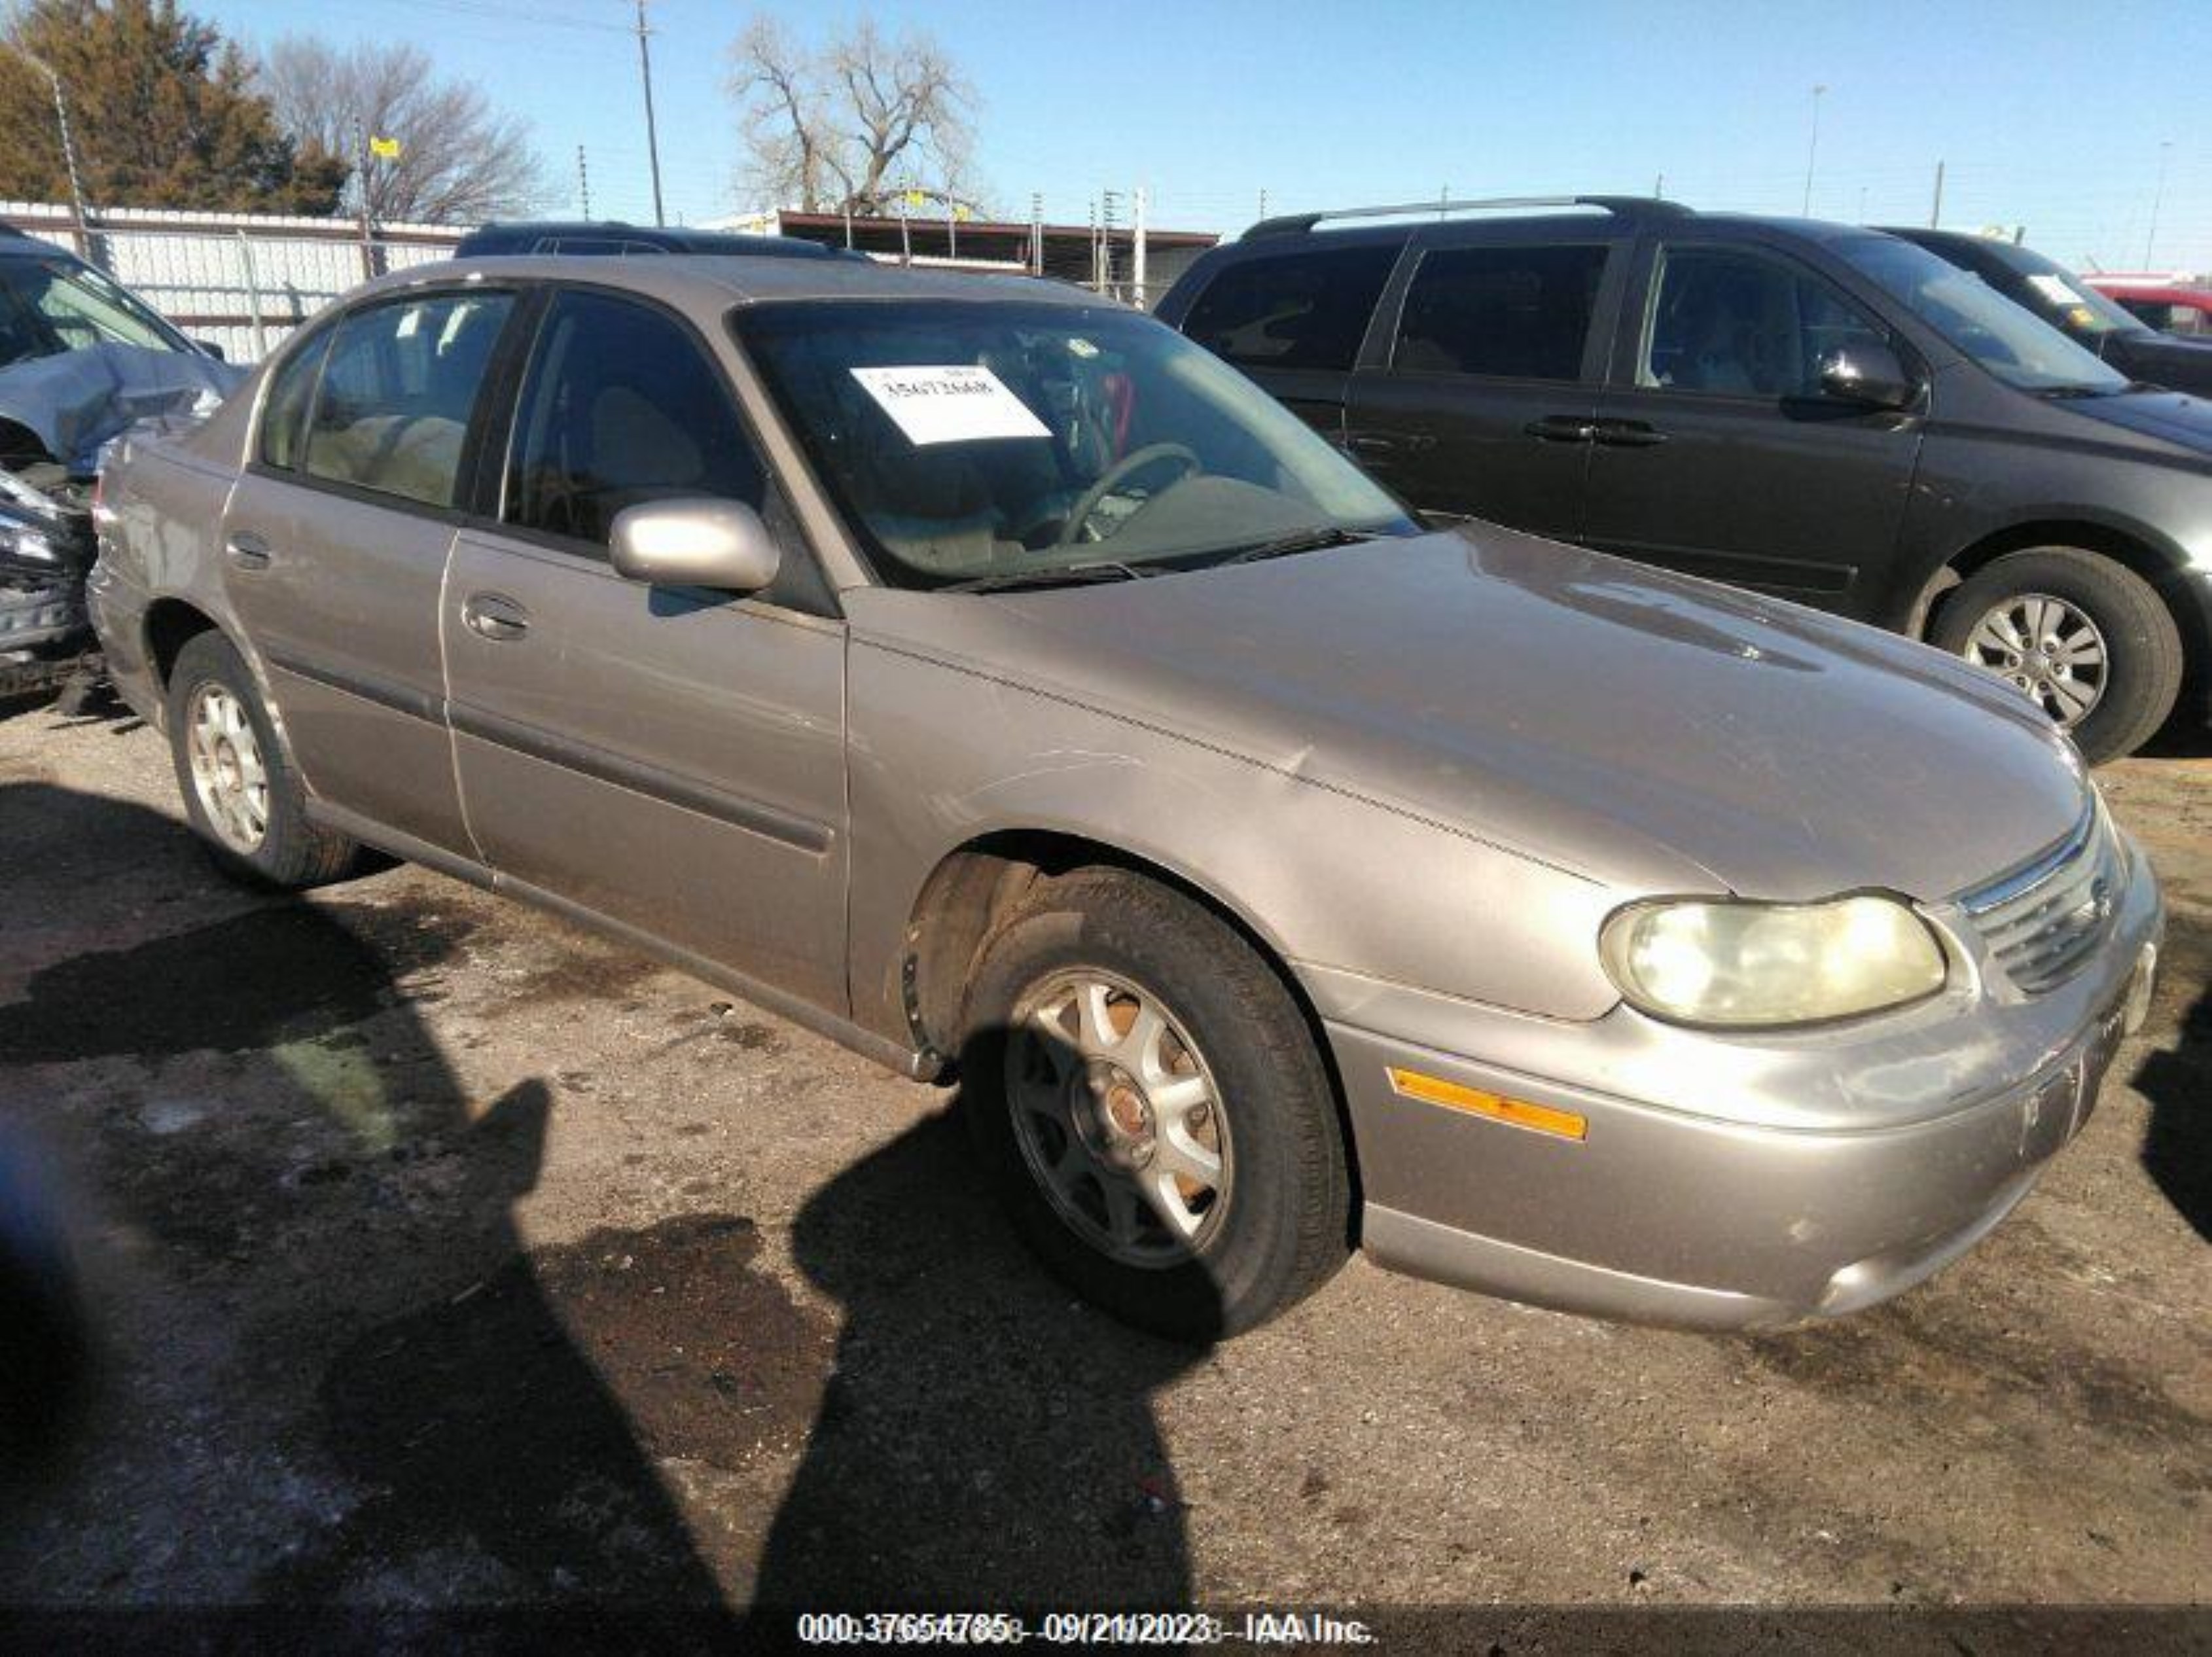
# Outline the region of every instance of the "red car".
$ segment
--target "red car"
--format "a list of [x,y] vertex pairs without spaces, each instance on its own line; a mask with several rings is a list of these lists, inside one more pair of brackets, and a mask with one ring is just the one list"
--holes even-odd
[[2087,284],[2106,294],[2137,318],[2160,331],[2186,337],[2212,337],[2212,288],[2089,276]]

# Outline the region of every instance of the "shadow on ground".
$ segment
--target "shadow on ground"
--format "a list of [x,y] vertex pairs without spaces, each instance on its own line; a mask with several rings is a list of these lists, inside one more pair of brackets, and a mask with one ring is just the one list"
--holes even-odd
[[[713,1211],[526,1252],[514,1209],[538,1184],[556,1096],[537,1078],[479,1099],[457,1077],[421,1016],[477,952],[534,948],[498,932],[500,911],[460,888],[333,889],[312,902],[258,895],[203,901],[214,881],[179,825],[137,806],[33,782],[4,791],[6,820],[52,861],[0,870],[0,904],[64,868],[82,899],[68,922],[115,946],[63,955],[0,1010],[0,1072],[16,1100],[70,1100],[39,1111],[46,1133],[68,1136],[99,1217],[155,1240],[151,1267],[179,1294],[226,1308],[240,1347],[221,1379],[223,1418],[166,1439],[153,1411],[180,1408],[161,1377],[177,1357],[108,1307],[109,1387],[86,1423],[85,1486],[55,1491],[118,1599],[188,1598],[189,1580],[137,1572],[111,1493],[126,1487],[137,1525],[173,1528],[218,1557],[223,1529],[279,1533],[249,1597],[294,1605],[646,1607],[712,1642],[734,1602],[764,1605],[755,1630],[788,1636],[791,1606],[1178,1604],[1191,1590],[1185,1511],[1152,1410],[1151,1393],[1203,1353],[1147,1339],[1079,1306],[1036,1269],[984,1192],[953,1113],[934,1114],[826,1182],[805,1205],[792,1236],[798,1265],[837,1312],[799,1302],[762,1263],[763,1241],[747,1217]],[[202,1480],[209,1454],[270,1468],[242,1511],[208,1503]],[[607,1133],[589,1094],[562,1094],[574,1132]],[[275,1491],[303,1484],[338,1496],[284,1506]],[[575,959],[557,937],[531,982]],[[0,1600],[37,1592],[0,1570]]]

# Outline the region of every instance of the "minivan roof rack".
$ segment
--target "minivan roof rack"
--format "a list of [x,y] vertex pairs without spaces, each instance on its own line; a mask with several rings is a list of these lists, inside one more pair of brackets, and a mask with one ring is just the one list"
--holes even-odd
[[1618,215],[1688,216],[1693,209],[1664,198],[1608,195],[1578,195],[1432,201],[1280,215],[1263,220],[1243,232],[1241,240],[1308,233],[1324,222],[1473,212],[1573,207],[1597,208]]

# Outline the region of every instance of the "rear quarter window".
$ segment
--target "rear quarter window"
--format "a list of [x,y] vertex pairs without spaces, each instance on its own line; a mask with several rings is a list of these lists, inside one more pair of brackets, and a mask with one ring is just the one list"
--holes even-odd
[[1199,296],[1183,321],[1182,331],[1191,339],[1232,363],[1249,368],[1346,370],[1351,368],[1378,298],[1401,249],[1397,243],[1303,252],[1288,256],[1238,261],[1222,270]]

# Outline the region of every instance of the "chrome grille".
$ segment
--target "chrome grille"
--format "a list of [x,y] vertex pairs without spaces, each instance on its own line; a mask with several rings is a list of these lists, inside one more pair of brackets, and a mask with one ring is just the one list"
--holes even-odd
[[1965,896],[1960,905],[1982,937],[1991,960],[2021,992],[2034,995],[2055,988],[2081,968],[2109,934],[2124,882],[2119,842],[2098,802],[2064,842],[2022,869]]

